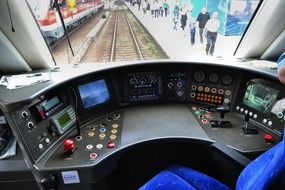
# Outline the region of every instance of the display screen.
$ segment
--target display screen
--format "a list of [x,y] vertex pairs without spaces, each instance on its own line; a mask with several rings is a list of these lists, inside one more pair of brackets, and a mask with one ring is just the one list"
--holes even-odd
[[58,121],[61,127],[65,126],[70,120],[70,118],[67,112],[66,111],[63,115],[58,118]]
[[267,113],[271,112],[272,106],[275,104],[279,91],[269,87],[262,85],[263,84],[250,83],[247,87],[243,100],[243,103],[247,106],[252,108],[263,113]]
[[83,105],[84,108],[90,108],[98,105],[104,103],[108,102],[110,99],[110,95],[107,86],[106,82],[103,78],[102,80],[99,80],[95,81],[80,85],[78,87],[80,95]]
[[55,106],[60,103],[60,101],[58,97],[57,96],[53,98],[44,102],[41,104],[43,108],[46,112],[53,108]]

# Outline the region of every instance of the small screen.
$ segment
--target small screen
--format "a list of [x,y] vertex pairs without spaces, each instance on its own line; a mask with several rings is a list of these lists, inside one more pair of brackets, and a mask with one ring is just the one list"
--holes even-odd
[[105,81],[103,78],[102,80],[100,80],[88,83],[78,86],[79,91],[80,95],[83,105],[84,108],[90,108],[106,102],[110,100],[110,97],[106,82]]
[[272,88],[262,85],[263,84],[250,83],[247,87],[243,100],[243,103],[247,106],[252,108],[263,113],[267,113],[271,112],[271,109],[272,107],[275,103],[278,95],[278,91]]
[[60,101],[58,97],[57,96],[53,98],[42,103],[42,107],[43,107],[45,111],[48,111],[58,104],[60,103]]
[[61,127],[64,127],[70,120],[70,118],[67,112],[66,111],[63,115],[58,118],[58,121]]

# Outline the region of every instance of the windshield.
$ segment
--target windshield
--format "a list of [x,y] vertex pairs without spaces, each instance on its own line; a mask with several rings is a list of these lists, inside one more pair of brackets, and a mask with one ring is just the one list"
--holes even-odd
[[[59,0],[56,2],[53,0],[27,0],[30,7],[57,64],[68,63],[113,62],[143,60],[159,60],[163,59],[178,60],[191,60],[195,58],[212,57],[220,57],[233,56],[235,50],[255,10],[258,6],[260,0],[146,0],[128,0],[124,1],[100,0]],[[73,56],[57,10],[59,10],[64,21],[74,54]],[[56,3],[58,3],[59,9],[57,9]]]

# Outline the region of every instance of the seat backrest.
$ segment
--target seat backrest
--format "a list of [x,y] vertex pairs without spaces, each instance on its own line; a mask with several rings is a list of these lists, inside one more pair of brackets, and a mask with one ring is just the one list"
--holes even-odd
[[280,179],[285,176],[285,167],[284,144],[284,137],[283,140],[273,147],[261,155],[253,161],[243,170],[238,179],[236,187],[236,190],[264,190],[271,189],[272,186],[278,187],[278,189],[284,189],[285,182],[280,183]]

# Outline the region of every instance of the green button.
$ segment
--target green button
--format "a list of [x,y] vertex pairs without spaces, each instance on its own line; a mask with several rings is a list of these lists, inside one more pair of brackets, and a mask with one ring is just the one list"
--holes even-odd
[[195,114],[198,114],[196,115],[200,114],[200,111],[196,110],[198,111],[195,111]]
[[277,116],[279,119],[283,118],[283,113],[282,112],[278,112],[277,115]]

